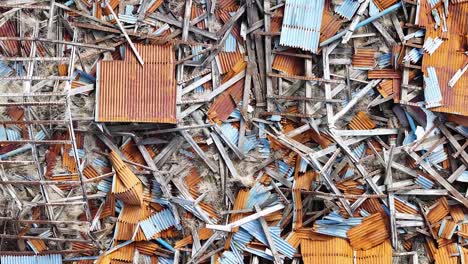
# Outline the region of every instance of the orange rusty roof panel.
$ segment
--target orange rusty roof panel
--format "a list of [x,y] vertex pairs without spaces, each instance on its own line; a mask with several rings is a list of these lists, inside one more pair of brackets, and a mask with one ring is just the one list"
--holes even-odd
[[339,16],[335,15],[332,12],[326,11],[323,12],[321,27],[320,32],[320,42],[324,41],[335,35],[341,27],[343,21]]
[[388,239],[385,242],[379,245],[369,249],[365,250],[357,250],[356,253],[356,264],[391,264],[392,262],[392,249],[391,244]]
[[141,205],[143,201],[143,190],[142,183],[121,159],[116,152],[112,151],[109,158],[116,172],[114,179],[112,192],[114,193],[117,198],[121,200],[125,203],[133,205]]
[[352,59],[352,65],[354,68],[363,69],[370,69],[374,67],[375,63],[375,57],[374,59],[375,54],[375,50],[371,49],[356,49],[356,51]]
[[330,239],[324,240],[315,240],[303,239],[300,244],[301,252],[304,264],[325,263],[353,264],[353,250],[349,244],[347,240],[340,238],[335,237]]
[[397,79],[401,78],[401,73],[393,69],[379,69],[377,70],[372,70],[368,71],[368,78],[371,79]]
[[237,107],[237,103],[241,100],[244,86],[244,78],[235,83],[229,88],[216,98],[211,106],[208,111],[208,118],[213,121],[217,122],[221,121],[225,121],[229,116]]
[[[289,75],[303,75],[305,63],[303,59],[296,57],[279,54],[275,56],[275,57],[272,64],[272,68],[281,72],[283,72]],[[288,50],[285,52],[295,52],[292,50]]]
[[348,125],[350,129],[357,130],[364,130],[373,129],[377,126],[376,125],[365,112],[361,111],[360,111],[356,113],[356,114],[353,118]]
[[388,8],[397,2],[399,0],[373,0],[374,4],[382,11]]
[[433,205],[431,209],[427,214],[428,221],[432,224],[434,224],[440,221],[446,216],[449,214],[449,210],[447,198],[443,197],[439,199],[438,200],[435,205]]
[[232,69],[234,65],[240,61],[243,61],[244,59],[245,54],[240,51],[238,47],[235,52],[225,52],[221,51],[218,55],[218,59],[220,67],[220,74],[224,74],[228,72]]
[[[434,67],[437,75],[442,96],[442,106],[430,109],[433,111],[456,114],[459,115],[468,116],[468,109],[465,105],[468,100],[468,75],[464,73],[452,89],[448,85],[449,81],[457,71],[463,67],[468,61],[466,56],[462,51],[466,50],[466,41],[465,37],[468,33],[468,2],[449,5],[449,15],[447,19],[447,24],[448,30],[447,37],[438,49],[431,55],[424,53],[422,63],[422,71],[426,73],[428,67]],[[445,38],[441,28],[435,30],[431,15],[426,26],[426,39],[430,37],[434,39],[437,37]],[[421,15],[426,12],[430,12],[430,6],[425,9],[421,8]]]
[[450,209],[450,214],[455,222],[458,223],[464,220],[464,212],[462,207],[458,205],[454,206],[451,206]]
[[351,246],[355,249],[362,249],[366,250],[378,245],[386,241],[390,237],[388,228],[386,224],[386,220],[382,213],[377,213],[365,218],[364,219],[361,224],[352,228],[348,230],[347,235],[350,241]]
[[377,87],[377,89],[381,95],[385,98],[391,95],[393,95],[393,80],[391,79],[386,79],[382,81],[381,81]]
[[125,57],[123,61],[102,61],[100,67],[98,96],[97,101],[96,121],[101,122],[135,122],[158,123],[176,123],[176,85],[174,73],[174,53],[171,45],[145,45],[137,44],[136,46],[145,63],[143,66],[139,64],[131,50],[127,48]]
[[450,245],[446,245],[448,246],[444,246],[437,249],[436,250],[434,255],[435,263],[448,264],[458,264],[458,257],[456,256],[451,256],[450,249]]

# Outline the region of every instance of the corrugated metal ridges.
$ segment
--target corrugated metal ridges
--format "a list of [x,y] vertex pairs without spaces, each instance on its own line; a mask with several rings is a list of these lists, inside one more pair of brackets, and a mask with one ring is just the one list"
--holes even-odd
[[[192,20],[200,16],[204,13],[204,9],[200,6],[194,5],[192,5],[191,16],[191,20]],[[206,25],[205,20],[203,20],[195,25],[201,29],[205,29],[206,27]]]
[[432,208],[427,214],[428,221],[432,224],[434,224],[440,221],[446,216],[449,214],[449,209],[447,200],[445,197],[441,197],[443,198],[438,199],[436,203]]
[[138,122],[161,123],[176,123],[176,88],[174,74],[174,55],[171,45],[145,45],[137,44],[136,46],[145,63],[143,67],[140,65],[129,48],[126,49],[125,61],[105,61],[101,62],[97,110],[97,121],[102,122]]
[[141,182],[121,159],[116,152],[112,151],[109,157],[116,172],[115,178],[113,185],[113,192],[117,198],[121,200],[125,203],[133,205],[141,205],[143,200],[143,188]]
[[218,56],[218,58],[220,66],[221,74],[224,74],[230,71],[233,67],[237,63],[244,60],[244,56],[245,54],[240,52],[239,47],[238,49],[237,47],[236,52],[220,52]]
[[445,40],[435,52],[431,55],[424,53],[422,63],[422,71],[427,74],[427,67],[434,67],[436,71],[442,95],[442,104],[440,107],[432,108],[431,111],[449,113],[468,116],[468,109],[465,105],[468,100],[468,75],[464,74],[458,81],[452,89],[448,85],[449,81],[457,71],[465,65],[466,61],[466,56],[461,52],[453,52],[466,50],[466,37],[468,34],[468,2],[449,5],[449,15],[447,19],[447,27],[449,31],[444,33],[441,28],[435,29],[433,19],[430,13],[430,8],[426,1],[421,1],[421,5],[420,20],[427,19],[426,28],[426,41],[430,38],[434,39],[438,37]]
[[[181,248],[193,243],[193,236],[191,235],[189,235],[176,242],[174,248],[179,249],[177,248]],[[213,234],[213,230],[205,228],[201,228],[203,229],[198,230],[198,235],[200,240],[205,240],[212,236]]]
[[458,223],[464,220],[464,212],[462,207],[458,205],[455,205],[450,207],[450,214],[453,219],[456,223]]
[[320,32],[320,42],[321,42],[335,35],[341,27],[342,23],[343,23],[342,19],[338,16],[334,15],[333,13],[328,11],[324,11],[323,14],[321,27]]
[[409,202],[397,197],[395,197],[395,208],[397,212],[409,214],[417,215],[419,214],[419,210],[413,205],[409,203]]
[[435,248],[434,260],[435,258],[435,263],[439,264],[458,264],[458,257],[456,256],[452,256],[451,249],[450,250],[451,245],[447,245],[436,249]]
[[380,11],[382,11],[386,9],[396,3],[399,0],[373,0],[374,4],[378,7]]
[[382,81],[381,81],[377,87],[377,89],[381,95],[385,98],[393,94],[393,80],[391,79],[386,79]]
[[381,244],[372,248],[365,250],[357,250],[356,253],[356,264],[391,264],[392,262],[392,250],[391,243],[387,240]]
[[352,59],[352,65],[354,68],[361,69],[371,69],[374,67],[375,61],[374,54],[375,56],[375,50],[371,49],[356,49],[356,51]]
[[345,18],[348,20],[349,20],[353,17],[355,13],[358,9],[360,5],[360,3],[359,1],[351,0],[345,0],[341,5],[336,7],[335,10],[336,13]]
[[440,87],[439,82],[436,71],[434,67],[429,67],[427,68],[428,76],[424,76],[424,80],[425,84],[424,93],[426,108],[431,108],[439,106],[441,106],[443,97],[442,96]]
[[376,127],[376,125],[365,112],[361,111],[360,111],[356,113],[356,114],[353,118],[348,125],[350,129],[357,130],[363,130],[372,129]]
[[371,79],[396,79],[401,78],[401,76],[400,72],[397,71],[392,69],[380,69],[378,70],[372,70],[368,71],[368,78]]
[[349,244],[347,240],[340,238],[330,238],[332,239],[320,240],[315,240],[303,239],[301,242],[301,253],[303,260],[304,264],[327,263],[353,264],[353,250]]
[[135,232],[138,222],[150,216],[150,209],[146,206],[139,206],[125,205],[120,213],[119,217],[117,221],[116,229],[114,237],[117,240],[128,240],[132,238]]
[[[302,75],[304,71],[304,68],[305,64],[303,59],[297,57],[278,54],[275,57],[272,64],[272,68],[281,72],[283,72],[289,75]],[[287,51],[290,52],[292,51]]]
[[6,255],[0,256],[0,263],[5,264],[30,264],[28,263],[35,264],[62,264],[62,256],[57,254],[53,254],[55,255],[45,255],[23,256],[10,256]]
[[389,231],[386,224],[386,221],[381,213],[376,213],[364,219],[361,225],[351,228],[347,233],[348,237],[350,241],[350,245],[355,249],[369,249],[386,241],[389,237]]
[[[320,31],[322,20],[321,14],[323,13],[324,5],[325,0],[317,0],[313,1],[305,0],[296,0],[292,1],[290,0],[286,2],[285,13],[280,40],[280,44],[284,46],[295,47],[316,53],[319,43]],[[317,15],[309,15],[313,13]]]
[[215,99],[208,112],[208,118],[213,121],[219,123],[226,120],[233,111],[237,108],[237,104],[241,99],[244,86],[244,79],[241,79],[234,84],[218,97]]
[[133,261],[133,260],[135,252],[135,243],[131,243],[131,244],[123,246],[109,254],[112,261],[122,261],[128,263],[134,262]]
[[[5,37],[16,37],[16,24],[11,20],[9,20],[1,26],[0,27],[0,36]],[[17,41],[0,41],[5,47],[10,56],[14,56],[18,54],[19,48],[19,42]]]

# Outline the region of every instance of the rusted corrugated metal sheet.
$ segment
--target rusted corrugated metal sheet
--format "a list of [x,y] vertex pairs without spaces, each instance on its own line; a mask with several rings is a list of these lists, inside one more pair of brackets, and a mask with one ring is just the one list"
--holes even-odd
[[305,239],[301,241],[301,253],[304,264],[327,263],[353,264],[353,250],[349,244],[347,240],[340,238],[334,237],[334,238],[323,240],[313,240]]
[[386,79],[382,81],[381,81],[377,87],[377,89],[381,95],[385,98],[393,94],[393,80],[391,79]]
[[360,111],[356,113],[356,114],[353,118],[348,125],[350,129],[357,130],[363,130],[372,129],[376,127],[376,125],[365,112],[361,111]]
[[125,205],[120,213],[119,217],[117,221],[117,225],[115,233],[115,240],[128,240],[132,238],[135,232],[138,222],[139,222],[149,217],[151,214],[149,207],[145,206],[134,205]]
[[[466,50],[465,45],[466,40],[464,36],[468,34],[468,2],[454,5],[449,5],[449,14],[447,21],[448,34],[447,38],[435,52],[431,55],[424,53],[422,63],[422,70],[427,76],[427,68],[434,67],[437,74],[438,81],[442,95],[442,106],[430,109],[433,111],[468,116],[468,109],[465,105],[468,100],[468,75],[464,74],[458,81],[452,89],[448,85],[449,81],[458,70],[464,66],[467,61],[466,56],[461,52],[453,52]],[[429,16],[429,20],[426,25],[426,39],[429,38],[443,37],[442,26],[435,30],[432,16]],[[430,7],[428,6],[424,10],[422,5],[420,17],[424,16],[425,12],[430,12]]]
[[[193,243],[193,236],[191,235],[189,235],[176,242],[174,248],[177,248],[175,249],[181,248]],[[207,228],[203,228],[197,231],[200,240],[205,240],[212,236],[213,234],[213,230]]]
[[[16,37],[17,34],[16,25],[11,19],[4,24],[0,27],[0,36],[5,37]],[[19,50],[19,42],[17,41],[0,41],[5,47],[5,48],[10,55],[11,56],[17,55]]]
[[419,213],[418,209],[414,206],[413,206],[406,201],[399,198],[395,198],[394,202],[395,204],[395,208],[397,212],[403,213],[407,214],[418,215]]
[[322,42],[328,39],[336,34],[341,27],[343,21],[340,17],[333,14],[332,12],[325,10],[323,13],[322,22],[320,32],[320,42]]
[[141,182],[121,159],[116,152],[112,151],[109,158],[116,172],[116,174],[114,178],[113,189],[112,189],[117,198],[123,201],[124,203],[134,205],[141,205],[143,198],[143,188]]
[[397,0],[373,0],[374,3],[381,11],[386,9],[388,8],[397,2]]
[[432,224],[434,224],[438,222],[443,219],[443,218],[449,214],[449,210],[447,198],[443,197],[439,199],[438,199],[436,203],[432,208],[427,214],[428,221]]
[[230,12],[235,12],[239,8],[239,4],[237,0],[219,0],[221,1],[217,1],[217,8],[221,10],[229,11]]
[[356,49],[356,51],[354,55],[353,54],[352,63],[353,67],[361,69],[369,69],[373,68],[375,63],[375,59],[374,57],[375,51],[372,49]]
[[382,213],[377,213],[365,218],[361,224],[357,226],[350,229],[347,233],[352,248],[357,249],[369,249],[382,243],[389,238],[389,231],[386,224],[386,220]]
[[381,244],[372,248],[365,250],[357,250],[356,253],[356,264],[391,264],[392,262],[392,250],[391,243],[387,240]]
[[241,79],[234,84],[218,97],[216,99],[213,103],[209,109],[208,114],[208,118],[213,121],[218,123],[227,119],[232,112],[237,108],[237,103],[241,100],[244,86],[244,79]]
[[[199,184],[202,180],[202,178],[199,174],[196,168],[192,168],[189,175],[184,178],[185,183],[190,193],[194,199],[197,199],[201,194],[199,191]],[[216,212],[213,206],[212,206],[205,202],[200,202],[199,205],[201,208],[203,210],[212,218],[216,220],[220,218],[218,214]]]
[[237,48],[236,52],[220,52],[218,56],[220,66],[221,74],[224,74],[230,71],[234,65],[240,61],[243,61],[244,59],[245,54],[240,52],[241,51]]
[[401,78],[401,73],[395,70],[391,69],[381,69],[377,70],[372,70],[368,71],[368,78],[371,79],[396,79]]
[[111,253],[110,252],[110,256],[111,260],[115,260],[127,262],[133,262],[133,260],[135,252],[135,243],[131,243],[131,244],[121,247]]
[[[303,75],[305,63],[304,64],[304,59],[292,56],[290,56],[278,54],[275,57],[272,64],[272,68],[290,75]],[[293,50],[289,50],[286,52],[294,52]]]
[[446,245],[448,246],[441,247],[437,249],[435,249],[434,257],[435,261],[435,263],[439,264],[458,264],[458,257],[456,256],[452,256],[451,254],[450,245]]
[[97,112],[96,119],[100,122],[137,122],[160,123],[176,123],[176,84],[174,76],[174,54],[171,45],[145,45],[137,44],[136,46],[145,63],[142,67],[138,62],[135,57],[128,47],[123,61],[103,61],[100,66],[99,87],[97,103]]
[[450,214],[453,219],[456,223],[458,223],[464,220],[464,212],[462,207],[458,205],[454,206],[451,206],[450,209]]
[[366,199],[360,208],[371,214],[383,212],[384,211],[379,199],[375,198],[368,198],[370,199]]
[[273,32],[277,33],[281,31],[282,24],[284,15],[284,7],[277,8],[271,17],[270,31]]
[[[196,5],[192,5],[191,14],[191,20],[192,20],[202,15],[205,11],[202,7]],[[204,29],[206,28],[206,24],[204,20],[203,20],[195,25],[200,29]]]

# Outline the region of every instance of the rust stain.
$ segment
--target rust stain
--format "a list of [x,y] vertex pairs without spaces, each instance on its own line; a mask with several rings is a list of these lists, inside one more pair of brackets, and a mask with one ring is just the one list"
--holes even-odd
[[[426,1],[421,1],[425,3],[421,7],[420,19],[425,23],[420,24],[426,27],[426,38],[445,38],[441,46],[431,55],[424,53],[422,63],[422,70],[427,76],[427,67],[434,67],[436,71],[442,95],[442,106],[430,109],[433,111],[468,116],[468,109],[465,105],[468,100],[468,75],[464,74],[452,88],[448,87],[448,82],[458,70],[468,63],[468,60],[462,51],[466,50],[466,41],[465,36],[468,35],[468,2],[449,5],[449,14],[447,21],[448,32],[444,33],[441,28],[435,30],[433,20],[431,15],[428,16],[428,21],[424,20],[423,16],[431,11]],[[438,9],[444,8],[441,5]]]
[[356,49],[356,51],[352,59],[352,65],[356,68],[370,69],[374,67],[375,61],[374,54],[375,56],[375,50],[371,49]]
[[141,205],[143,201],[143,190],[142,183],[121,159],[116,152],[112,151],[109,158],[116,172],[114,179],[114,184],[112,192],[114,193],[117,198],[121,200],[125,203],[132,205]]
[[320,42],[324,41],[335,35],[341,27],[343,20],[338,16],[334,15],[334,13],[329,11],[324,11],[323,14],[322,18],[322,22],[320,32]]
[[432,209],[428,212],[427,216],[428,220],[431,224],[434,224],[440,221],[446,216],[449,214],[449,210],[448,203],[447,199],[444,197],[438,199],[436,203],[432,206]]
[[[303,75],[304,69],[305,64],[303,59],[296,57],[279,54],[275,56],[275,57],[272,64],[272,68],[281,72],[283,72],[290,75]],[[294,53],[294,50],[290,49],[285,52],[290,52]]]
[[378,7],[380,11],[384,10],[391,6],[397,2],[397,0],[373,0],[374,4]]
[[97,121],[102,122],[135,122],[158,123],[176,123],[176,83],[174,73],[174,54],[172,49],[172,45],[149,45],[135,44],[145,63],[142,67],[138,62],[131,51],[127,46],[124,61],[105,61],[101,62],[100,72]]
[[334,237],[334,238],[323,240],[317,240],[303,239],[300,245],[302,257],[304,264],[325,263],[353,264],[353,250],[349,244],[347,240],[340,238]]
[[371,79],[397,79],[401,78],[401,73],[393,69],[380,69],[378,70],[372,70],[368,71],[368,78]]
[[360,111],[356,113],[356,114],[353,118],[348,125],[350,129],[357,130],[367,130],[372,129],[376,127],[376,125],[365,112],[361,111]]
[[347,235],[350,241],[350,245],[355,249],[362,249],[364,250],[369,249],[382,243],[390,237],[388,228],[386,224],[386,220],[382,213],[376,213],[364,219],[361,224],[348,230]]

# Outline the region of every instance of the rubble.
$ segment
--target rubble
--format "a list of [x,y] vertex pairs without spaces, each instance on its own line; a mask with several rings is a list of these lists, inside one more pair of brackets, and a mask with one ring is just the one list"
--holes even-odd
[[0,147],[0,263],[72,263],[81,264],[168,263],[465,263],[468,259],[468,156],[467,152],[468,114],[465,104],[468,100],[468,0],[63,0],[5,0],[0,3]]

